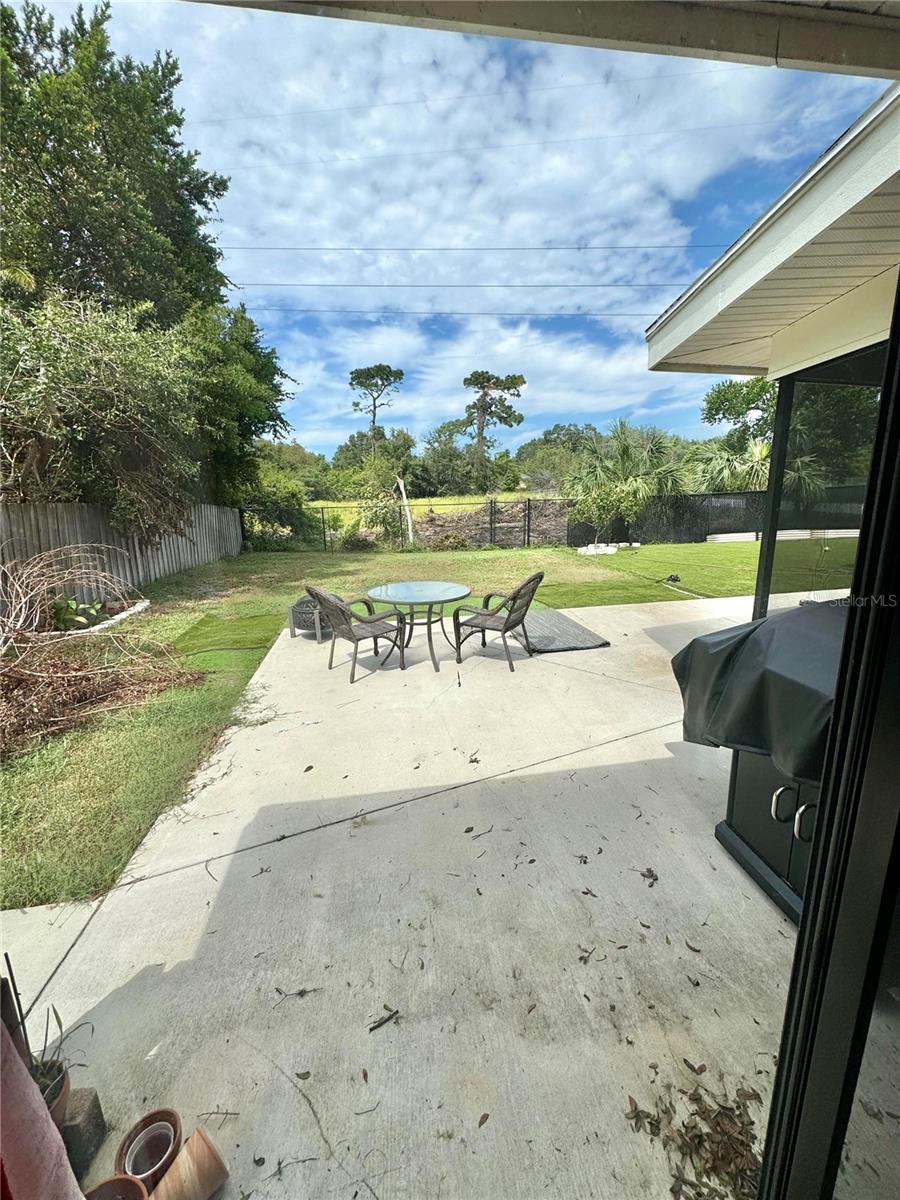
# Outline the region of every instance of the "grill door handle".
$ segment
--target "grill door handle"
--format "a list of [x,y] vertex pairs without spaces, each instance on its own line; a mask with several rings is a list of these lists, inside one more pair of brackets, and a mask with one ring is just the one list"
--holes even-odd
[[779,800],[784,793],[796,793],[796,787],[791,785],[782,785],[773,792],[771,802],[771,815],[772,819],[780,823],[790,823],[794,816],[794,813],[784,817],[779,815]]
[[[800,806],[794,818],[793,831],[794,836],[799,842],[809,843],[812,839],[812,831],[808,837],[803,836],[803,816],[808,812],[815,812],[817,808],[816,804],[807,803]],[[815,826],[815,822],[813,822],[813,831]]]

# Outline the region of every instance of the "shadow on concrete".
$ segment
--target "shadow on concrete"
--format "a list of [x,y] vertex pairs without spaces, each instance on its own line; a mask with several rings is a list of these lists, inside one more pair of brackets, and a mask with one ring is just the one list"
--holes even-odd
[[564,769],[530,769],[409,794],[371,793],[355,817],[346,817],[348,796],[316,801],[323,824],[310,830],[304,803],[263,806],[243,830],[237,850],[122,885],[111,893],[46,995],[71,1023],[92,1022],[83,1081],[97,1087],[115,1129],[93,1174],[101,1178],[124,1128],[153,1106],[175,1106],[189,1129],[203,1122],[230,1161],[232,1176],[224,1197],[356,1196],[494,1200],[540,1196],[604,1196],[610,1179],[619,1195],[664,1195],[671,1181],[659,1146],[635,1137],[623,1116],[629,1094],[649,1103],[659,1080],[692,1087],[684,1059],[769,1092],[793,944],[786,921],[714,842],[713,827],[724,808],[727,777],[716,756],[676,741],[642,756],[635,739],[623,739],[592,756],[571,754]]

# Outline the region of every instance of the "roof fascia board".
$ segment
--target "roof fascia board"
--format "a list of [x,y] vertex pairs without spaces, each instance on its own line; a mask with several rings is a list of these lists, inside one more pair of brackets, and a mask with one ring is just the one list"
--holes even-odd
[[551,3],[528,0],[406,0],[321,0],[202,0],[208,2],[336,18],[595,47],[631,51],[900,79],[900,28],[889,15],[786,3],[686,2],[682,0],[620,0],[605,2],[555,0]]
[[900,165],[900,88],[892,88],[771,207],[739,240],[689,287],[647,330],[650,369],[672,369],[664,359],[728,307],[830,227],[896,173]]

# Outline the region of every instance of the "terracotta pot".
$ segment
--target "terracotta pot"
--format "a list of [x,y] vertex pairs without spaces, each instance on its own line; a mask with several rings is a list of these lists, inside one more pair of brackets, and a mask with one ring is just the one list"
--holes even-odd
[[204,1129],[198,1127],[185,1143],[173,1164],[155,1190],[154,1200],[207,1200],[224,1184],[228,1177],[227,1166]]
[[161,1108],[145,1114],[127,1133],[118,1147],[115,1159],[115,1169],[118,1175],[129,1175],[139,1179],[145,1187],[148,1194],[153,1191],[174,1162],[182,1143],[182,1127],[179,1115],[174,1109]]
[[85,1194],[85,1200],[147,1200],[147,1192],[143,1184],[137,1179],[131,1176],[118,1174],[100,1183]]
[[56,1081],[49,1090],[54,1097],[46,1103],[52,1120],[57,1129],[61,1130],[65,1119],[70,1090],[70,1078],[68,1070],[64,1070],[62,1076],[62,1083],[58,1090]]

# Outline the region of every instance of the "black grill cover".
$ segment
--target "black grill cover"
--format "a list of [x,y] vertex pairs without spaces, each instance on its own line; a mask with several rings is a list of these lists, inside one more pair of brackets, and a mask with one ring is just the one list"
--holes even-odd
[[846,606],[828,602],[807,604],[738,626],[696,638],[672,659],[672,667],[684,699],[684,740],[701,744],[767,754],[781,773],[800,782],[820,782],[846,616]]

